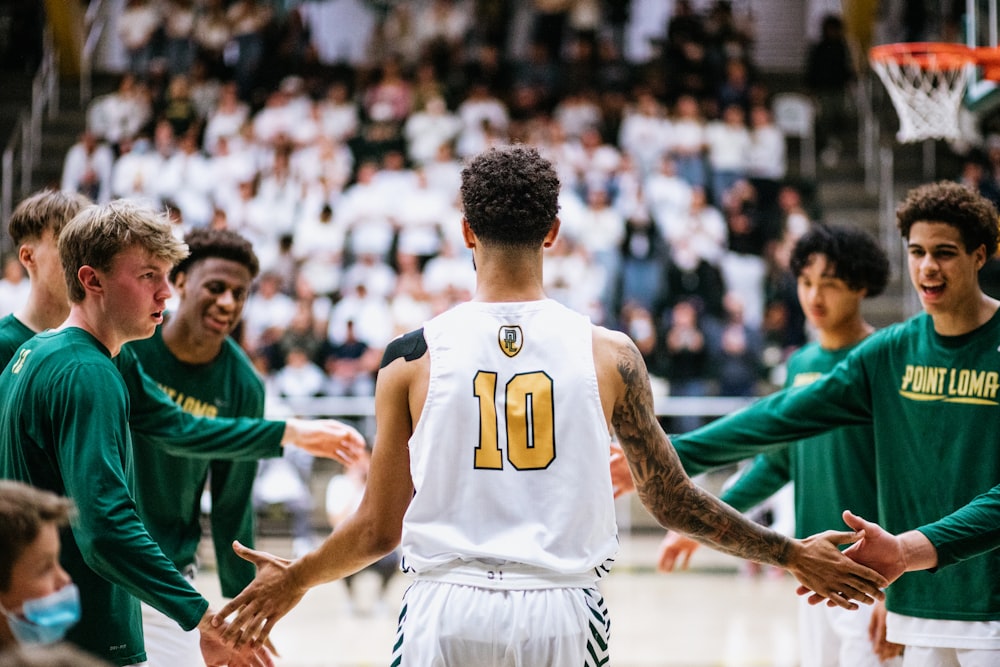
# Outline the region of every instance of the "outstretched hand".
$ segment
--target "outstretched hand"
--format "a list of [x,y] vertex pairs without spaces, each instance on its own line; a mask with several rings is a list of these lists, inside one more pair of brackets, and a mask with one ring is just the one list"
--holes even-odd
[[[906,563],[903,545],[899,538],[885,530],[875,523],[867,521],[845,509],[842,516],[846,524],[857,531],[860,538],[844,551],[845,555],[858,563],[878,572],[885,577],[888,583],[895,581],[906,571]],[[823,597],[812,593],[808,600],[810,604],[816,604],[822,601]],[[801,596],[811,592],[801,587],[798,592]]]
[[846,509],[842,516],[847,525],[859,532],[863,532],[863,538],[850,546],[844,553],[853,560],[877,571],[891,582],[899,578],[906,570],[906,561],[902,543],[898,538],[875,523],[867,521]]
[[[308,589],[297,582],[291,567],[294,562],[269,553],[248,548],[238,542],[233,542],[233,550],[242,558],[254,564],[257,569],[256,577],[243,591],[225,605],[212,619],[213,626],[221,629],[221,637],[225,644],[239,649],[245,645],[255,650],[265,646],[274,625],[300,601]],[[226,620],[233,612],[235,616],[226,626]]]
[[658,550],[657,567],[658,571],[666,573],[673,571],[676,565],[681,570],[687,570],[691,555],[700,547],[700,543],[684,534],[673,531],[668,531],[661,542]]
[[792,540],[792,550],[785,566],[800,583],[799,594],[812,593],[808,601],[813,604],[823,599],[827,599],[830,606],[839,606],[852,610],[858,608],[857,601],[867,605],[885,598],[882,589],[890,582],[878,572],[853,561],[838,549],[837,545],[850,544],[859,539],[859,533],[843,532],[829,530],[800,540]]
[[286,429],[282,440],[283,444],[293,444],[314,456],[336,460],[345,465],[350,465],[366,455],[365,439],[357,429],[343,422],[332,419],[309,420],[301,419],[289,419],[286,423]]
[[219,626],[213,625],[214,612],[208,609],[198,627],[200,635],[200,647],[205,664],[209,667],[274,667],[273,655],[277,655],[270,642],[258,647],[244,646],[235,649],[225,644],[222,634],[227,627],[225,623]]
[[612,481],[614,492],[614,498],[617,498],[628,493],[635,491],[635,484],[623,449],[617,441],[613,441],[611,445],[610,468]]

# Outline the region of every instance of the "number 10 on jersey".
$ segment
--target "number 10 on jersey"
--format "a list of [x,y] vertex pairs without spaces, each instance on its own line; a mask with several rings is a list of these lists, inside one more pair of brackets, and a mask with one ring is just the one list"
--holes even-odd
[[475,452],[475,469],[503,469],[503,455],[499,440],[499,428],[504,428],[507,436],[507,460],[518,470],[545,469],[555,459],[553,381],[546,373],[539,371],[518,374],[512,377],[503,388],[503,415],[499,415],[496,402],[498,377],[496,372],[479,371],[474,378],[474,395],[479,399],[480,431],[479,442]]

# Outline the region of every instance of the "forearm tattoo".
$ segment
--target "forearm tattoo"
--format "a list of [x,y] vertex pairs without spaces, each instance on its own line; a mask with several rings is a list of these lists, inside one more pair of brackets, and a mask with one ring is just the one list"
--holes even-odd
[[676,453],[656,418],[648,376],[638,351],[633,346],[623,346],[617,362],[617,367],[625,386],[625,396],[615,407],[612,419],[613,427],[627,457],[641,501],[663,526],[685,533],[721,551],[743,558],[780,566],[785,563],[790,543],[788,539],[749,520],[693,483],[685,472]]

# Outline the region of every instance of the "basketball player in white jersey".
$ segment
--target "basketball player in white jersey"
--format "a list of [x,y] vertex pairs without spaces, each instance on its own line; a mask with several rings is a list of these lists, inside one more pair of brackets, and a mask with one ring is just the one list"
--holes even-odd
[[834,546],[855,539],[854,534],[830,532],[804,540],[789,539],[749,521],[689,481],[656,417],[647,373],[638,350],[626,335],[591,325],[588,319],[545,297],[542,287],[543,250],[556,239],[559,183],[552,166],[531,147],[492,149],[476,157],[463,171],[463,235],[478,270],[475,298],[446,312],[389,344],[378,376],[375,401],[377,428],[368,486],[360,507],[315,551],[293,562],[235,545],[237,552],[258,566],[257,579],[219,612],[220,619],[238,611],[227,637],[232,643],[261,642],[310,587],[353,573],[402,544],[403,569],[416,580],[405,593],[392,664],[465,666],[536,665],[576,667],[607,662],[609,617],[596,583],[609,570],[618,546],[608,459],[612,427],[627,454],[641,499],[662,524],[691,535],[727,553],[787,568],[808,588],[848,609],[881,596],[882,577],[849,561]]

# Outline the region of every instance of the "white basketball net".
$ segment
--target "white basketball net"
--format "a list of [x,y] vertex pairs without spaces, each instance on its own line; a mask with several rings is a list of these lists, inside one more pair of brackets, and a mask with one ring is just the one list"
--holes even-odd
[[[959,114],[962,100],[970,70],[974,65],[935,67],[926,63],[921,64],[901,57],[897,59],[889,58],[871,61],[871,66],[885,85],[899,117],[900,125],[896,139],[904,144],[929,139],[960,139]],[[933,61],[933,55],[927,57]]]

